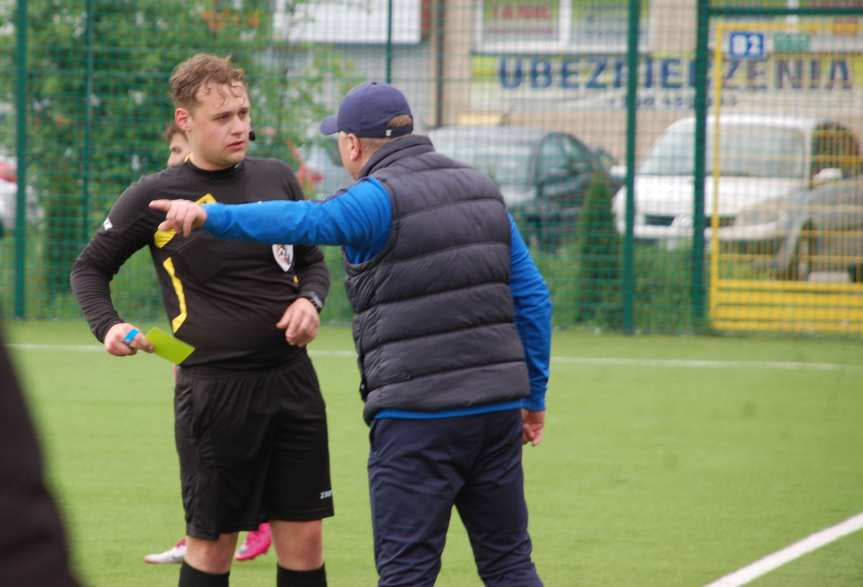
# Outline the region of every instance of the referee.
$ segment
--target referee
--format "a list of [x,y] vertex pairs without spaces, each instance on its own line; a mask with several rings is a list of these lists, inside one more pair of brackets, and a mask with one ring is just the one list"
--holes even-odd
[[189,547],[180,572],[179,587],[226,586],[239,530],[255,530],[261,521],[270,520],[278,559],[277,585],[326,586],[322,542],[322,519],[333,515],[325,408],[314,369],[304,347],[318,334],[320,310],[329,288],[329,276],[320,250],[316,246],[271,245],[220,241],[202,232],[187,237],[158,229],[161,215],[148,209],[149,201],[160,198],[232,204],[262,200],[301,200],[303,195],[295,175],[280,161],[246,158],[251,129],[251,110],[243,72],[227,59],[201,53],[178,65],[170,80],[177,126],[187,135],[192,151],[185,163],[139,179],[120,196],[102,226],[76,260],[71,277],[73,289],[92,331],[111,355],[123,356],[154,349],[146,337],[117,313],[111,301],[109,282],[132,253],[147,245],[161,286],[164,305],[174,334],[197,349],[179,367],[175,390],[175,432]]

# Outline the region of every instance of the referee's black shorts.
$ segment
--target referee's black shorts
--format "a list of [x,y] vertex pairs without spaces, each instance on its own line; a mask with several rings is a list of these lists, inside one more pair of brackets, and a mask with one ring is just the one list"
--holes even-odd
[[260,522],[268,520],[303,521],[318,520],[333,515],[325,407],[314,368],[304,352],[290,363],[270,369],[246,372],[228,371],[207,367],[183,367],[178,370],[175,393],[175,435],[180,464],[182,494],[188,536],[204,539],[217,539],[220,534],[257,529]]

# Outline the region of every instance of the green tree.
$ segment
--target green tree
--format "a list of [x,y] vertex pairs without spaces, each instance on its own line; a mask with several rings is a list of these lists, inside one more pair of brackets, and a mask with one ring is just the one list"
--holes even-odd
[[622,309],[620,299],[620,239],[616,229],[611,203],[612,192],[609,180],[604,174],[595,174],[587,191],[579,218],[577,237],[577,259],[576,302],[579,321],[591,322],[612,328],[619,327],[622,317]]
[[[331,54],[320,48],[273,41],[271,0],[243,0],[239,2],[215,0],[42,0],[28,3],[28,117],[29,183],[36,189],[44,215],[41,237],[42,293],[50,303],[68,291],[68,276],[72,262],[122,190],[139,176],[162,168],[166,156],[161,134],[174,113],[167,90],[172,67],[198,51],[231,56],[246,72],[255,127],[268,129],[266,140],[253,147],[253,155],[277,157],[291,163],[309,123],[325,114],[319,98],[325,81],[344,78],[344,71]],[[9,4],[0,7],[1,46],[14,47],[14,11]],[[0,103],[13,103],[14,82],[10,74],[0,87]],[[306,65],[298,71],[288,67],[296,52],[303,52]],[[8,140],[8,131],[0,139]],[[7,71],[14,72],[14,62]]]

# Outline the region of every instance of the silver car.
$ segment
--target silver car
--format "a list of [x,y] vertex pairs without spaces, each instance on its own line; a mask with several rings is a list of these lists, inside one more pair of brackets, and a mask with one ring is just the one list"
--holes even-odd
[[[771,198],[742,208],[727,231],[754,234],[770,234],[775,236],[769,244],[765,241],[750,243],[749,253],[756,266],[771,269],[779,278],[803,280],[812,279],[815,274],[831,274],[840,280],[860,281],[863,268],[863,175],[853,178],[827,184],[811,189],[799,190],[785,196]],[[720,229],[720,240],[725,229]]]
[[[712,116],[707,119],[707,180],[705,184],[705,239],[709,238],[715,208],[721,241],[772,240],[776,235],[743,230],[738,224],[736,230],[722,230],[733,224],[735,217],[744,207],[800,190],[863,173],[863,159],[858,139],[850,130],[838,122],[811,118],[780,117],[751,114],[724,114],[719,119],[719,143],[714,142],[716,121]],[[647,241],[684,242],[693,236],[693,211],[694,117],[687,117],[674,123],[659,137],[636,174],[634,234],[637,239]],[[625,230],[626,189],[621,189],[615,198],[614,207],[619,233]],[[711,168],[714,161],[719,182],[714,183]]]

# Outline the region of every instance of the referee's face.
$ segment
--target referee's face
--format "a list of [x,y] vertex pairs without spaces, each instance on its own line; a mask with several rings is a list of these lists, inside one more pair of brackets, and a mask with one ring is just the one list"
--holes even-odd
[[187,136],[191,146],[191,158],[193,163],[200,168],[209,170],[222,169],[235,165],[244,159],[247,151],[251,126],[250,105],[245,86],[241,84],[221,84],[207,83],[197,91],[197,106],[188,112],[188,127]]

